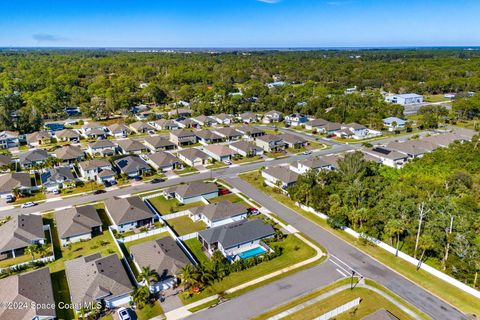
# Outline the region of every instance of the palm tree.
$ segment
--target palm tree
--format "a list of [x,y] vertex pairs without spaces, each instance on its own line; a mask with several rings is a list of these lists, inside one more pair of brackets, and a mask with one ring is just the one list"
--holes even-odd
[[396,236],[396,256],[398,256],[399,248],[400,236],[405,232],[406,228],[404,223],[399,219],[393,219],[388,222],[385,227],[385,231],[390,237],[391,238]]
[[134,302],[140,309],[144,307],[147,302],[150,296],[150,293],[148,287],[144,286],[140,286],[142,287],[135,287],[133,288],[132,297]]
[[43,257],[47,254],[49,247],[47,244],[44,244],[40,246],[37,246],[37,250],[36,253],[38,254],[42,257]]
[[197,278],[197,269],[190,264],[186,264],[181,270],[180,273],[180,277],[185,287],[189,287],[194,286],[198,283]]
[[30,254],[32,258],[32,260],[33,262],[35,258],[35,254],[38,252],[39,248],[38,244],[33,244],[29,246],[24,250],[25,255],[26,254]]
[[138,280],[141,281],[145,281],[145,282],[148,286],[150,283],[154,283],[158,278],[158,272],[150,268],[150,266],[146,266],[144,267],[143,267],[141,272],[138,276]]
[[213,282],[214,282],[215,278],[215,277],[212,271],[200,265],[197,269],[198,275],[198,282],[203,286],[207,286]]

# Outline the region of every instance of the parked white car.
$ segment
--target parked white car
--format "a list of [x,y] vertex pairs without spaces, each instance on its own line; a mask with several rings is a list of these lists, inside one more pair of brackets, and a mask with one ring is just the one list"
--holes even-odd
[[37,205],[37,203],[33,202],[27,202],[23,204],[22,203],[21,208],[27,208],[32,207]]

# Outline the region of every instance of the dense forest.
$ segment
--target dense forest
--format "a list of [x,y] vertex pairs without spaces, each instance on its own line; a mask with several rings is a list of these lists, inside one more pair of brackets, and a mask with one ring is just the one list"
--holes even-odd
[[301,176],[296,185],[288,189],[292,199],[310,206],[331,216],[329,222],[334,227],[348,226],[360,232],[376,237],[421,260],[427,261],[440,269],[473,286],[479,287],[478,273],[480,272],[480,142],[477,135],[472,142],[462,144],[457,143],[448,148],[442,148],[413,161],[398,170],[363,160],[363,156],[360,152],[348,154],[338,164],[338,171],[311,171]]
[[[205,52],[161,53],[73,50],[36,50],[0,51],[0,130],[15,128],[22,132],[30,132],[39,128],[43,119],[62,117],[64,108],[70,106],[80,106],[86,116],[96,118],[109,117],[116,113],[126,113],[129,107],[139,103],[149,103],[162,106],[181,100],[189,101],[195,113],[238,112],[248,110],[264,111],[274,109],[287,112],[297,111],[339,122],[359,122],[375,127],[380,124],[380,119],[386,116],[402,115],[402,107],[384,103],[379,90],[391,92],[414,92],[422,94],[435,94],[449,92],[463,93],[480,90],[480,52],[475,50],[453,49],[419,49],[415,50],[366,50],[360,51],[338,50],[291,52],[227,52],[214,54]],[[458,104],[458,115],[469,117],[478,116],[478,100],[471,104],[468,100]],[[286,81],[289,85],[269,89],[265,84],[275,80]],[[345,95],[344,90],[355,85],[362,94]],[[228,94],[241,91],[242,95]]]

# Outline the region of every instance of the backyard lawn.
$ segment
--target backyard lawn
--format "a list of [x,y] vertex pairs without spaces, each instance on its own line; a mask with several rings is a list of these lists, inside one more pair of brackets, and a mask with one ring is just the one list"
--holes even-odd
[[203,230],[207,228],[207,225],[202,221],[197,221],[195,222],[190,219],[189,216],[182,216],[176,218],[167,220],[168,225],[179,235],[184,235]]
[[231,194],[223,195],[210,199],[208,200],[212,203],[223,201],[227,200],[233,203],[241,203],[247,206],[247,205],[244,200],[239,197],[235,194],[233,193],[229,193]]
[[148,199],[150,203],[154,206],[161,215],[165,215],[176,212],[181,211],[194,207],[204,205],[204,202],[197,202],[186,204],[182,204],[175,198],[171,199],[167,199],[161,195],[159,196]]
[[168,232],[163,232],[158,234],[157,234],[146,237],[139,239],[131,241],[125,242],[123,244],[127,250],[131,247],[133,246],[141,243],[150,241],[170,236]]
[[202,246],[200,242],[197,238],[193,238],[188,240],[184,241],[184,243],[192,254],[196,257],[197,261],[202,265],[207,266],[211,266],[211,261],[206,255],[203,251]]
[[[230,288],[235,287],[241,284],[271,273],[315,256],[315,250],[293,235],[289,235],[282,241],[272,242],[268,244],[271,248],[283,248],[283,254],[269,261],[265,261],[255,266],[245,270],[231,273],[230,275],[208,287],[200,293],[186,300],[181,296],[185,305],[217,293],[222,292]],[[204,255],[199,247],[199,243],[197,239],[198,244],[190,240],[185,243],[192,251],[200,262],[206,263]]]

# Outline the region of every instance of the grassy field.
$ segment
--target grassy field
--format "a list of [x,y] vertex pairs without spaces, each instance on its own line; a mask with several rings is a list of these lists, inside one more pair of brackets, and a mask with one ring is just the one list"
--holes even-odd
[[161,215],[165,215],[176,212],[185,210],[189,208],[200,206],[205,204],[202,202],[197,202],[186,204],[182,204],[177,200],[175,198],[171,199],[167,199],[163,196],[158,196],[149,199],[150,203],[154,206]]
[[207,225],[202,221],[192,221],[189,216],[183,216],[172,219],[169,219],[167,222],[170,227],[179,235],[184,235],[203,230],[207,228]]
[[[272,248],[276,246],[283,248],[283,254],[272,260],[263,262],[253,267],[239,272],[235,272],[229,275],[222,280],[208,287],[200,293],[187,300],[182,301],[186,304],[191,303],[217,293],[222,292],[228,289],[257,278],[263,276],[310,258],[315,255],[315,250],[311,247],[307,245],[295,236],[289,235],[283,241],[273,242],[268,245]],[[206,259],[202,257],[203,253],[196,258],[201,261]],[[198,248],[194,248],[192,251],[198,254]],[[186,243],[191,249],[192,243]]]
[[340,238],[350,243],[357,248],[392,269],[439,297],[458,308],[464,312],[469,313],[480,314],[480,305],[476,298],[428,273],[421,269],[417,271],[415,266],[401,259],[393,257],[393,255],[378,247],[355,238],[342,231],[331,228],[326,221],[311,213],[298,208],[290,198],[282,194],[277,193],[270,188],[263,186],[263,179],[258,172],[253,172],[240,175],[242,179],[250,183],[276,200]]

